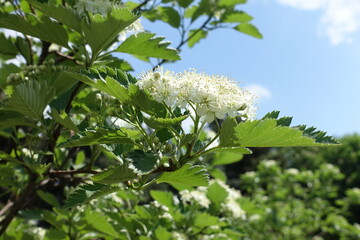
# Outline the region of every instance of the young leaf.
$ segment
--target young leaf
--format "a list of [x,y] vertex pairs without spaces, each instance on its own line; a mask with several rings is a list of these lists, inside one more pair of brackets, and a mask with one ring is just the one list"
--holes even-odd
[[131,36],[124,41],[115,51],[121,52],[147,57],[151,57],[170,60],[181,60],[177,50],[172,48],[169,48],[170,42],[164,42],[164,37],[153,37],[156,35],[153,33],[145,32],[141,32]]
[[128,153],[127,157],[125,159],[129,164],[129,168],[133,170],[136,174],[141,175],[145,175],[150,173],[157,168],[160,162],[160,159],[158,155],[153,153],[147,153],[141,150],[137,149],[133,151]]
[[186,164],[176,171],[172,172],[166,172],[161,175],[157,180],[157,183],[161,183],[165,182],[171,184],[181,185],[186,186],[208,186],[209,182],[209,177],[204,166],[196,165],[192,166],[194,165],[187,163],[189,164]]
[[191,37],[188,42],[188,46],[191,48],[202,39],[205,39],[207,37],[208,31],[202,30],[203,29],[200,29],[196,30],[190,30],[189,33],[189,37]]
[[58,23],[51,20],[47,17],[43,15],[40,19],[33,15],[28,14],[24,17],[14,14],[9,14],[4,12],[0,12],[0,27],[14,30],[31,36],[36,37],[49,42],[52,42],[64,47],[69,48],[68,43],[68,36],[64,28]]
[[28,2],[37,9],[44,13],[50,17],[58,21],[63,24],[68,26],[81,33],[80,18],[73,9],[66,8],[64,7],[60,4],[56,6],[54,4],[44,3],[43,3],[39,1],[31,0],[27,0],[27,3]]
[[129,170],[128,164],[121,164],[123,165],[118,165],[111,167],[108,169],[98,174],[94,175],[91,179],[96,182],[104,184],[110,184],[121,183],[130,180],[134,179],[136,175],[135,174],[130,168]]
[[55,90],[52,86],[48,86],[46,82],[29,81],[18,85],[15,89],[15,91],[7,103],[4,108],[9,110],[16,111],[22,114],[31,118],[38,119],[42,119],[44,110],[47,105],[51,102],[55,95]]
[[84,146],[100,144],[111,144],[115,143],[124,144],[134,144],[134,143],[131,137],[127,132],[120,129],[109,129],[98,127],[90,128],[75,135],[65,142],[60,143],[57,147],[69,147]]
[[98,55],[99,51],[100,52],[111,43],[120,32],[137,20],[140,16],[135,15],[125,8],[113,8],[109,15],[105,18],[98,14],[89,14],[89,22],[85,20],[81,21],[81,26],[85,39],[91,47],[93,53],[93,57]]
[[120,190],[123,188],[119,187],[115,187],[96,183],[95,183],[93,184],[86,184],[82,185],[70,195],[65,203],[65,208],[69,208],[89,202],[94,199],[101,197]]
[[235,27],[235,30],[237,30],[250,36],[261,39],[263,38],[262,34],[259,31],[255,26],[249,23],[245,22]]
[[183,116],[175,118],[154,118],[156,117],[146,118],[144,117],[143,119],[147,126],[148,126],[154,129],[160,129],[169,127],[180,123],[185,120],[188,116],[189,115],[183,115]]
[[128,90],[112,77],[105,77],[105,79],[92,79],[87,76],[83,74],[78,73],[64,72],[64,74],[71,78],[81,81],[106,93],[118,99],[119,101],[124,102],[128,100],[129,98],[128,94]]

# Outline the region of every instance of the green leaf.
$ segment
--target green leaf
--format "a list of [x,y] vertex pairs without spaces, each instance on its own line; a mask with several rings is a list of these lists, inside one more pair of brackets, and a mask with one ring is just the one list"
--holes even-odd
[[154,129],[160,129],[170,127],[174,125],[178,124],[185,120],[188,116],[189,115],[183,115],[183,116],[175,118],[154,118],[156,117],[146,118],[144,117],[143,119],[147,126],[148,126]]
[[70,118],[65,111],[61,110],[60,114],[56,109],[52,108],[51,111],[50,115],[54,120],[62,125],[67,128],[74,131],[76,133],[80,132],[79,131],[79,129],[77,127]]
[[8,128],[14,126],[34,126],[34,122],[29,121],[29,119],[25,118],[24,117],[24,116],[17,112],[13,111],[0,110],[0,114],[1,118],[0,123],[0,129],[3,129]]
[[170,42],[165,42],[163,37],[153,37],[156,35],[153,33],[145,32],[141,32],[131,36],[124,41],[115,51],[138,55],[138,56],[151,57],[170,60],[180,60],[179,54],[177,50],[172,48],[169,48]]
[[80,23],[81,19],[76,12],[72,9],[66,8],[64,7],[60,4],[56,5],[47,3],[41,3],[40,1],[30,0],[25,0],[28,2],[34,7],[44,13],[48,16],[56,20],[61,23],[66,25],[81,33],[81,28]]
[[216,204],[219,204],[225,201],[225,200],[229,194],[228,194],[227,190],[222,187],[218,182],[213,182],[207,189],[206,196],[208,197],[210,201]]
[[10,99],[7,103],[4,108],[9,110],[16,111],[22,114],[31,118],[38,119],[42,119],[44,110],[47,105],[51,102],[55,95],[55,88],[51,87],[45,82],[30,81],[18,85]]
[[168,232],[166,228],[161,226],[159,226],[155,229],[155,233],[154,231],[157,240],[169,240],[174,239],[172,233]]
[[45,238],[43,239],[59,240],[63,240],[68,239],[67,233],[62,230],[54,229],[55,228],[51,228],[46,230]]
[[[0,58],[4,59],[2,60],[7,60],[13,58],[15,58],[18,53],[18,51],[15,44],[11,38],[7,38],[3,32],[0,32]],[[0,81],[1,83],[1,79]]]
[[188,42],[188,46],[191,48],[202,39],[205,39],[207,37],[208,31],[203,30],[199,29],[195,29],[197,30],[190,30],[189,33],[189,37],[192,36],[189,40]]
[[40,198],[54,207],[60,207],[60,205],[58,201],[54,195],[47,192],[41,191],[43,190],[39,190],[36,192],[37,194]]
[[93,184],[86,184],[82,185],[69,196],[65,203],[65,208],[69,208],[89,202],[94,199],[101,197],[120,190],[123,188],[119,187],[115,187],[96,183],[95,183]]
[[173,195],[171,192],[167,191],[162,191],[152,190],[151,189],[150,194],[154,200],[155,200],[161,204],[167,207],[171,210],[172,209],[174,209],[175,205],[173,199]]
[[31,14],[27,14],[23,17],[15,14],[10,14],[0,11],[0,27],[14,30],[31,36],[36,37],[49,42],[52,42],[64,47],[69,48],[68,43],[68,36],[64,28],[58,23],[51,20],[50,18],[43,15],[40,19],[35,16]]
[[109,46],[118,35],[122,31],[127,27],[137,20],[140,16],[135,15],[125,8],[112,8],[112,10],[105,19],[99,14],[92,15],[94,14],[89,13],[89,17],[88,21],[84,19],[81,23],[81,27],[86,41],[88,42],[91,47],[93,53],[93,57],[98,55],[105,48]]
[[170,7],[158,7],[157,9],[159,13],[162,18],[163,21],[171,25],[172,27],[177,28],[180,26],[180,16],[178,12],[172,8]]
[[219,220],[218,217],[213,216],[205,212],[197,212],[195,216],[195,218],[194,225],[201,228],[204,228],[215,225],[218,225]]
[[176,0],[181,7],[186,8],[194,1],[192,0]]
[[179,169],[173,172],[166,172],[161,175],[157,180],[157,183],[161,183],[165,182],[171,184],[187,186],[208,186],[209,182],[209,177],[204,166],[196,165],[192,166],[194,165],[188,163],[183,166]]
[[261,39],[263,38],[262,34],[259,31],[255,26],[249,23],[243,23],[235,27],[235,30],[237,30],[250,36]]
[[232,7],[238,4],[243,4],[247,2],[247,0],[219,0],[218,6],[219,4],[219,6]]
[[237,125],[236,119],[232,118],[226,118],[224,122],[222,123],[220,135],[219,137],[221,146],[236,146],[232,143],[235,142],[237,140],[235,136],[234,135],[234,129]]
[[301,126],[297,128],[286,127],[279,125],[276,119],[265,119],[263,120],[259,120],[242,122],[233,128],[233,133],[232,131],[228,137],[232,140],[225,140],[225,134],[222,139],[226,142],[221,142],[220,145],[234,146],[253,147],[278,147],[301,146],[320,146],[337,143],[336,141],[330,137],[326,136],[324,132],[314,132],[314,128],[305,129],[305,127]]
[[126,131],[122,131],[122,129],[110,129],[98,127],[93,127],[95,128],[90,128],[75,135],[65,142],[60,143],[57,147],[69,147],[84,146],[100,144],[111,144],[115,143],[122,144],[134,144],[131,134],[130,136]]
[[238,148],[226,147],[221,151],[216,153],[216,154],[213,160],[213,165],[224,165],[234,163],[239,161],[242,160],[243,156],[243,154],[250,154],[252,153],[249,149],[245,148]]
[[248,22],[254,19],[253,18],[253,17],[242,11],[237,11],[227,14],[222,22],[237,23],[243,23]]
[[11,73],[16,73],[20,71],[20,68],[14,64],[10,63],[11,64],[2,64],[0,70],[0,86],[4,86],[6,84],[7,78]]
[[50,74],[46,74],[40,77],[45,81],[48,81],[49,85],[54,87],[54,88],[56,92],[56,96],[59,96],[64,93],[71,88],[74,84],[78,82],[76,79],[70,77],[63,71],[59,72],[54,72]]
[[184,135],[180,142],[179,147],[179,148],[191,142],[196,139],[196,134],[191,133],[189,134]]
[[25,59],[27,64],[30,64],[32,61],[32,49],[31,49],[29,44],[28,41],[20,37],[17,37],[15,42],[16,46],[18,49],[20,53],[24,58]]
[[104,184],[110,184],[121,183],[129,180],[133,180],[136,176],[134,172],[130,169],[129,170],[128,164],[121,164],[123,165],[119,165],[113,166],[106,170],[98,174],[94,175],[91,179],[96,182]]
[[81,81],[106,93],[118,99],[119,101],[124,102],[128,100],[129,100],[128,91],[128,90],[112,77],[106,76],[105,79],[92,79],[87,76],[83,74],[78,73],[64,72],[64,74],[71,78]]
[[125,159],[129,164],[129,168],[133,170],[136,174],[141,175],[145,175],[150,173],[158,167],[160,163],[160,159],[158,155],[154,153],[148,153],[138,149],[128,153],[127,157]]
[[106,217],[95,211],[86,211],[85,214],[85,220],[87,223],[86,225],[91,227],[102,233],[104,233],[111,236],[116,238],[118,236],[117,232],[109,222],[109,221]]
[[130,103],[139,108],[144,112],[152,116],[154,116],[162,118],[166,116],[167,111],[164,105],[154,100],[148,93],[143,90],[139,89],[140,88],[136,85],[131,84],[128,88],[130,99]]

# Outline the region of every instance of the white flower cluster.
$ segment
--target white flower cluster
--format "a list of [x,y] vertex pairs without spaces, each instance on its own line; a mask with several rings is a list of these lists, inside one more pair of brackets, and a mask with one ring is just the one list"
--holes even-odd
[[208,208],[210,204],[210,200],[206,197],[206,188],[204,187],[198,187],[197,190],[190,191],[188,190],[183,190],[179,192],[182,201],[184,202],[188,202],[192,203],[195,202],[201,206],[205,208]]
[[255,117],[255,108],[253,103],[255,96],[249,92],[240,88],[235,82],[225,76],[217,75],[208,75],[204,73],[198,73],[194,70],[187,71],[177,74],[159,67],[154,71],[150,71],[142,75],[137,83],[140,88],[148,91],[154,98],[158,102],[164,102],[170,106],[175,105],[184,108],[189,104],[196,107],[196,115],[205,117],[206,122],[212,122],[216,117],[222,120],[226,115],[233,116],[241,116],[246,119],[251,119]]
[[241,219],[245,220],[246,218],[246,214],[244,210],[242,209],[237,201],[241,198],[241,194],[238,190],[231,188],[223,182],[219,180],[213,182],[216,182],[224,189],[227,191],[228,195],[223,203],[221,203],[221,207],[223,211],[231,214],[231,216],[237,219]]

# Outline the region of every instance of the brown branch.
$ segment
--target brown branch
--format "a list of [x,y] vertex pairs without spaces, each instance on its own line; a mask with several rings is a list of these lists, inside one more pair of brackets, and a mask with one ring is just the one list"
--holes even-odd
[[32,192],[33,193],[34,193],[35,185],[37,179],[37,175],[30,173],[30,178],[28,183],[26,187],[21,193],[15,200],[7,216],[0,223],[1,227],[0,232],[0,236],[5,233],[5,232],[7,228],[10,224],[12,220],[16,217],[18,213],[24,206],[26,199],[28,199]]
[[68,175],[79,174],[88,173],[95,174],[99,173],[98,171],[86,169],[80,169],[78,170],[55,170],[49,171],[49,175]]
[[41,65],[44,61],[47,56],[48,56],[49,52],[49,48],[51,44],[51,43],[46,41],[42,41],[42,49],[40,57],[39,55],[38,65]]

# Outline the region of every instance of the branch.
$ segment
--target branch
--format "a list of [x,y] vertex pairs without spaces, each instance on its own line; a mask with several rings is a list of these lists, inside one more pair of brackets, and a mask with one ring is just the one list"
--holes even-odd
[[68,175],[81,174],[86,173],[95,174],[99,173],[98,171],[85,169],[80,169],[78,170],[55,170],[49,171],[49,175]]

